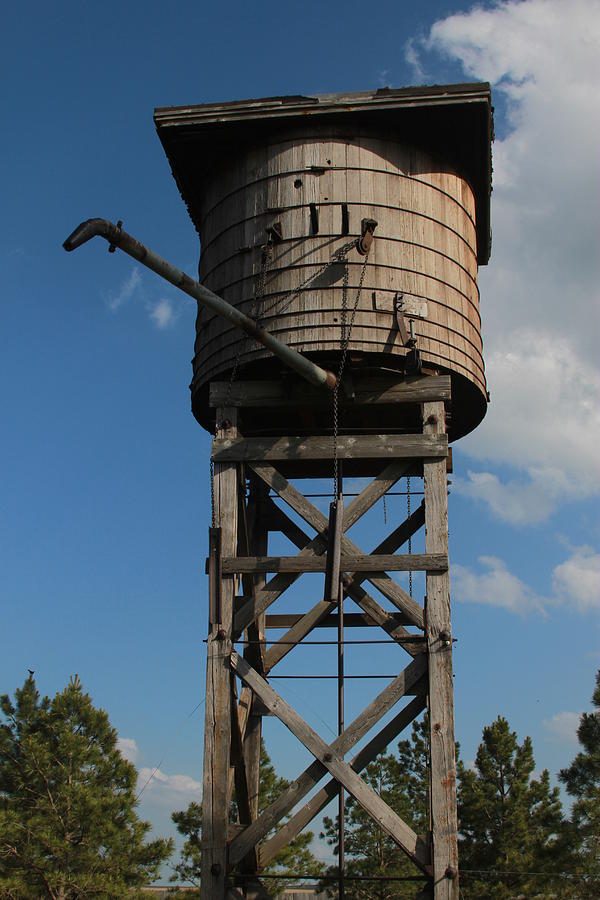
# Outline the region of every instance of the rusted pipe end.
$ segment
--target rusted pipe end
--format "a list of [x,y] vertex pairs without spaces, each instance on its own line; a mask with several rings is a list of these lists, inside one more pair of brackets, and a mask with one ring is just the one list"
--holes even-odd
[[324,370],[326,375],[326,379],[325,384],[329,389],[334,390],[336,386],[337,382],[337,378],[336,378],[335,374],[327,370]]
[[68,252],[72,251],[96,236],[101,236],[110,241],[111,243],[118,246],[121,234],[121,229],[109,221],[101,218],[92,218],[81,223],[67,238],[63,243],[63,248]]

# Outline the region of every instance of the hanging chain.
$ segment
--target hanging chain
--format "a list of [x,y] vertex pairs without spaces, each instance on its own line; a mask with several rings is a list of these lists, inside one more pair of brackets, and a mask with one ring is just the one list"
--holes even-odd
[[329,260],[325,263],[314,273],[309,276],[302,282],[288,293],[279,298],[275,298],[267,307],[263,308],[261,314],[263,317],[278,306],[278,313],[282,313],[288,308],[295,296],[324,274],[331,266],[337,263],[342,262],[348,252],[357,245],[357,239],[353,240],[343,245],[334,252]]
[[[410,476],[407,476],[406,480],[407,484],[407,518],[410,518],[411,512],[411,504],[410,481]],[[412,597],[412,570],[409,570],[409,593]],[[412,553],[412,538],[409,533],[408,542],[408,554],[411,555]]]
[[[339,407],[339,390],[343,374],[352,331],[361,294],[368,261],[368,251],[364,259],[356,295],[348,327],[346,329],[346,299],[348,279],[347,264],[344,280],[342,307],[343,314],[342,319],[344,332],[344,336],[341,347],[341,358],[333,394],[333,488],[334,498],[338,497],[340,493],[338,458]],[[356,240],[351,243],[351,246],[356,246]]]
[[[273,249],[270,238],[262,248],[261,266],[255,288],[249,317],[260,324],[260,304],[265,292],[267,271],[273,256]],[[242,338],[238,343],[234,365],[230,377],[224,407],[228,407],[231,399],[233,385],[236,379],[242,353],[242,351],[249,339]]]

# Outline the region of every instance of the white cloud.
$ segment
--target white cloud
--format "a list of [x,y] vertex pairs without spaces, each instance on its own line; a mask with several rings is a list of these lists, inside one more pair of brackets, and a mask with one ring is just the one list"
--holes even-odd
[[458,602],[477,603],[498,607],[523,615],[533,611],[544,614],[548,607],[569,607],[580,613],[600,611],[600,554],[588,546],[572,548],[571,556],[554,568],[552,576],[553,593],[546,597],[539,595],[509,570],[505,562],[494,556],[481,556],[478,560],[483,570],[479,573],[474,572],[471,568],[456,564],[451,567],[451,595]]
[[177,774],[169,775],[158,769],[153,769],[149,767],[142,767],[138,773],[138,789],[144,791],[146,795],[152,795],[154,799],[162,804],[187,804],[193,800],[201,802],[202,792],[202,783],[185,774]]
[[164,298],[149,306],[149,314],[151,319],[159,330],[163,330],[172,326],[178,317],[178,314],[168,299]]
[[119,737],[117,741],[117,748],[125,759],[133,763],[138,759],[139,753],[138,747],[135,739]]
[[479,603],[503,608],[522,615],[532,611],[543,613],[547,601],[538,595],[521,580],[510,572],[503,560],[493,556],[480,556],[479,561],[484,570],[479,575],[466,567],[454,564],[451,568],[451,591],[453,599],[462,602]]
[[138,268],[134,268],[120,286],[118,292],[109,294],[107,305],[112,312],[116,312],[122,305],[131,299],[137,290],[141,282],[141,276]]
[[543,721],[543,725],[553,739],[563,741],[577,743],[577,732],[580,722],[581,712],[562,711],[551,717],[551,719]]
[[[480,272],[483,324],[491,401],[487,419],[462,446],[476,458],[508,462],[524,472],[521,483],[530,499],[542,502],[536,509],[532,502],[530,521],[547,516],[561,497],[576,498],[598,492],[600,464],[600,374],[597,350],[600,316],[597,237],[600,232],[598,190],[600,184],[597,139],[600,128],[600,4],[595,0],[511,0],[436,21],[427,38],[414,41],[407,47],[407,59],[423,70],[423,59],[431,51],[461,62],[468,77],[492,82],[494,91],[505,99],[509,131],[494,144],[494,192],[492,198],[493,251],[489,267]],[[518,511],[518,480],[508,486],[508,520],[526,521],[524,502]],[[501,514],[496,488],[490,481],[477,487],[494,511]]]
[[556,596],[563,602],[574,607],[581,612],[592,610],[600,610],[600,553],[595,553],[591,547],[581,547],[576,549],[569,559],[555,567],[553,574],[553,586]]

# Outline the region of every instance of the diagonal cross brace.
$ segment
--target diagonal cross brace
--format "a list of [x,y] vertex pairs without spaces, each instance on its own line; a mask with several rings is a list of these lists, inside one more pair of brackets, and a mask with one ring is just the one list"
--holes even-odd
[[429,849],[427,843],[413,832],[344,761],[343,757],[409,689],[421,679],[427,670],[427,661],[424,655],[417,658],[351,723],[347,730],[329,746],[301,718],[234,650],[231,655],[231,667],[262,701],[310,751],[316,758],[303,774],[246,829],[234,839],[229,848],[229,863],[234,866],[314,787],[327,771],[343,785],[416,864],[425,871],[429,863]]
[[[297,557],[310,559],[323,554],[327,540],[323,537],[328,525],[327,519],[271,465],[255,463],[251,465],[252,470],[271,487],[306,521],[320,533]],[[391,578],[386,574],[376,575],[370,574],[367,579],[402,612],[406,614],[411,622],[420,628],[424,627],[423,611],[420,605]],[[282,573],[271,580],[256,598],[256,605],[249,601],[237,614],[235,620],[235,630],[241,632],[257,613],[253,610],[264,611],[288,587],[294,582],[295,578]],[[379,477],[378,491],[372,495],[372,504],[387,491],[386,484],[392,484],[400,478],[403,470],[403,464],[396,461],[386,468],[386,472],[394,470],[393,474],[388,475],[388,482],[383,477],[384,473]],[[351,518],[347,519],[347,515],[359,517],[357,503],[366,492],[370,490],[377,480],[370,484],[347,509],[344,516],[344,528],[349,527],[348,522],[353,523]],[[349,555],[361,555],[360,549],[344,535],[342,539],[342,553]],[[361,516],[370,506],[366,506],[360,513]]]
[[[292,650],[294,645],[308,635],[316,625],[336,607],[334,602],[320,601],[286,632],[281,641],[274,644],[265,655],[265,672],[269,671]],[[355,573],[353,577],[345,576],[344,583],[344,593],[350,597],[381,626],[392,639],[406,638],[411,637],[406,629],[400,626],[390,624],[387,612],[366,593],[359,583],[367,577],[361,573]],[[372,555],[382,552],[391,553],[408,540],[424,523],[424,507],[422,503],[418,509],[399,526],[373,550]],[[304,532],[288,519],[284,512],[278,509],[279,516],[294,525],[293,540],[301,550],[311,541]],[[416,644],[404,643],[404,649],[413,656],[421,652],[423,648]]]
[[[265,484],[271,487],[317,531],[322,532],[327,526],[326,521],[319,511],[279,473],[272,466],[256,463],[252,468]],[[406,468],[406,463],[394,461],[354,499],[347,509],[344,516],[344,528],[348,528],[376,502],[401,477]],[[234,626],[236,632],[240,634],[256,616],[263,612],[289,587],[300,577],[297,573],[279,573],[259,592],[236,613]],[[297,557],[311,559],[326,552],[327,538],[324,533],[320,533],[312,540],[306,535]],[[272,504],[279,517],[287,520],[292,529],[288,535],[290,540],[300,546],[298,539],[302,532],[280,509]]]
[[[335,779],[331,779],[326,785],[307,801],[307,803],[286,822],[273,837],[266,841],[259,849],[260,868],[264,869],[282,849],[290,843],[302,829],[310,823],[338,793],[339,785]],[[360,772],[400,734],[426,707],[426,697],[422,695],[416,697],[358,752],[349,764],[356,773]]]

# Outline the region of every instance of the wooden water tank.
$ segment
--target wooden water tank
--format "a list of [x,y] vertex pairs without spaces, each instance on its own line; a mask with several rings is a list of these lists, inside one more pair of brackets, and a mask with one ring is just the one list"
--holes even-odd
[[[336,372],[338,364],[344,303],[353,307],[365,259],[353,248],[340,260],[334,254],[359,235],[365,218],[377,221],[349,346],[349,364],[354,378],[376,373],[399,379],[405,377],[407,352],[393,309],[401,301],[406,326],[411,318],[424,372],[452,374],[453,402],[450,437],[455,439],[473,429],[486,414],[486,389],[477,280],[478,265],[488,262],[490,247],[489,211],[492,123],[489,85],[470,84],[314,97],[292,97],[156,110],[155,123],[201,241],[199,281],[231,303],[259,319],[265,328],[284,342]],[[210,381],[227,380],[235,365],[237,379],[286,377],[279,362],[223,319],[199,309],[191,390],[194,414],[203,425],[212,427],[207,398]],[[376,431],[400,425],[397,406],[369,421],[363,414],[361,423]],[[312,420],[311,429],[328,426],[328,414],[321,422]],[[270,234],[269,259],[264,263],[264,246]],[[253,419],[259,428],[263,423],[258,412]]]

